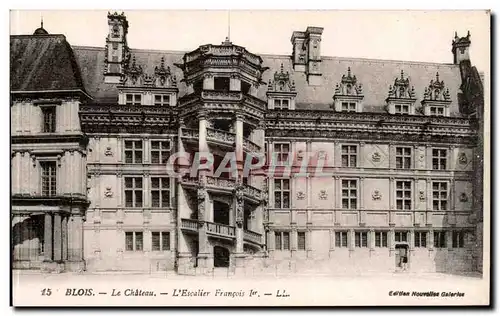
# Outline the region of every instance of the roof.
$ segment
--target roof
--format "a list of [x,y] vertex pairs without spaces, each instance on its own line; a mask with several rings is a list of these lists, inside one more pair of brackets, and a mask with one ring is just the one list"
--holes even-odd
[[[296,100],[296,109],[330,110],[332,102],[336,84],[340,82],[342,75],[347,74],[348,67],[362,85],[364,96],[363,103],[365,112],[384,112],[385,100],[388,96],[389,86],[394,84],[395,79],[400,77],[402,69],[405,77],[409,77],[410,85],[414,86],[417,100],[415,104],[420,104],[424,95],[424,91],[429,85],[431,80],[435,80],[438,72],[440,78],[449,90],[451,98],[450,111],[452,116],[459,116],[457,96],[461,82],[459,66],[452,64],[446,64],[350,58],[336,57],[322,57],[321,68],[323,81],[321,86],[308,85],[306,73],[294,71],[291,57],[284,55],[260,55],[263,60],[263,66],[271,68],[263,74],[263,81],[267,83],[280,68],[282,63],[285,71],[290,73],[291,80],[294,80],[297,93]],[[73,50],[82,71],[84,83],[87,90],[97,101],[117,102],[117,91],[116,84],[104,83],[105,48],[74,46]],[[160,58],[165,57],[165,66],[169,66],[173,74],[177,77],[179,92],[179,96],[186,94],[186,85],[181,80],[183,76],[182,71],[173,63],[182,63],[182,58],[186,52],[174,51],[143,50],[131,49],[131,54],[136,56],[137,64],[142,66],[146,73],[153,73],[154,67],[160,64]],[[266,99],[267,85],[262,85],[258,92],[258,98]]]
[[18,35],[10,37],[10,91],[26,92],[30,91],[73,90],[77,89],[85,91],[77,62],[75,58],[72,50],[64,35]]

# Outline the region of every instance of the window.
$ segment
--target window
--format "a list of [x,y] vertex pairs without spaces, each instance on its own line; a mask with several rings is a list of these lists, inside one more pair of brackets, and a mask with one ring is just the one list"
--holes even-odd
[[143,150],[142,141],[138,140],[128,140],[130,141],[125,141],[125,163],[142,163],[143,157]]
[[143,249],[143,233],[141,232],[125,232],[125,241],[126,251],[142,251]]
[[289,250],[290,248],[290,239],[289,232],[275,232],[275,249],[278,250]]
[[288,99],[274,99],[274,109],[289,109],[289,103],[290,103]]
[[395,107],[395,114],[409,114],[410,112],[410,107],[411,106],[407,105],[396,104]]
[[126,94],[126,105],[141,105],[142,97],[142,95],[140,94]]
[[366,232],[355,232],[355,247],[361,248],[365,248],[368,247],[368,233]]
[[427,246],[427,232],[415,232],[414,235],[414,247],[419,248],[426,248]]
[[43,123],[42,132],[45,133],[54,133],[56,130],[56,107],[52,106],[47,106],[49,107],[41,107],[42,114],[43,118]]
[[357,209],[357,181],[355,180],[342,180],[342,208],[345,209]]
[[433,149],[432,152],[432,168],[435,170],[444,170],[446,169],[447,161],[447,150],[445,149]]
[[408,242],[408,232],[404,231],[399,231],[395,232],[395,242]]
[[447,245],[446,236],[446,232],[442,231],[435,231],[434,234],[434,247],[437,248],[445,248]]
[[170,95],[154,95],[154,105],[159,106],[171,105],[170,104]]
[[396,168],[401,169],[410,169],[412,160],[411,149],[410,147],[396,147]]
[[277,160],[277,163],[281,163],[280,164],[287,161],[289,157],[290,147],[291,146],[287,143],[276,143],[278,144],[274,144],[274,154]]
[[297,232],[297,242],[298,250],[305,250],[306,248],[306,233],[304,232]]
[[57,166],[55,161],[45,161],[40,163],[42,174],[42,196],[53,196],[57,194],[56,190],[58,189],[56,185],[57,181],[57,172],[56,170]]
[[399,210],[409,210],[411,209],[412,201],[412,190],[411,181],[396,181],[396,208]]
[[170,249],[170,233],[168,232],[151,232],[152,240],[152,251],[169,251]]
[[452,247],[455,248],[462,248],[464,247],[465,233],[462,231],[453,231],[452,238]]
[[290,194],[290,186],[289,179],[275,179],[274,182],[274,189],[275,203],[274,207],[277,208],[289,208]]
[[171,144],[170,141],[151,141],[151,163],[154,164],[166,164],[168,161],[171,148]]
[[166,208],[170,207],[170,178],[166,177],[160,178],[155,178],[151,177],[151,199],[152,207],[159,208]]
[[375,247],[387,247],[387,232],[377,232],[377,231],[374,233],[375,237]]
[[442,106],[430,106],[430,115],[437,116],[444,116],[444,107]]
[[348,247],[348,232],[344,232],[335,232],[335,246],[339,248],[344,248]]
[[125,207],[143,207],[143,179],[140,177],[125,177]]
[[352,102],[342,102],[341,107],[342,112],[356,112],[356,103]]
[[230,78],[226,77],[215,77],[214,80],[214,90],[221,91],[229,91],[230,85]]
[[433,191],[433,210],[447,210],[448,208],[448,183],[446,182],[434,182],[432,183]]
[[355,168],[357,165],[357,146],[355,145],[342,145],[341,149],[342,155],[341,153],[342,159],[342,167]]

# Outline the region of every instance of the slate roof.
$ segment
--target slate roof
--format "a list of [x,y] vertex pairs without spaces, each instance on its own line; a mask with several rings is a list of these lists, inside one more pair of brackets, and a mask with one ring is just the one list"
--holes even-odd
[[[384,112],[389,88],[400,75],[403,69],[405,78],[409,77],[410,85],[414,86],[417,98],[416,105],[419,105],[423,98],[425,88],[429,86],[430,80],[435,80],[437,71],[450,92],[451,100],[450,111],[452,116],[459,116],[457,94],[461,83],[459,65],[446,64],[350,58],[334,57],[322,57],[321,67],[323,82],[322,86],[312,86],[307,83],[306,73],[294,71],[291,57],[283,55],[261,55],[264,66],[271,67],[263,75],[263,81],[267,83],[280,68],[283,63],[284,70],[289,72],[297,90],[296,109],[331,110],[330,106],[333,102],[333,96],[336,84],[340,82],[342,75],[347,74],[347,68],[350,67],[352,75],[356,75],[358,82],[363,85],[364,99],[364,112]],[[74,46],[73,50],[83,75],[84,84],[88,91],[98,102],[117,102],[117,92],[116,85],[104,83],[104,62],[105,52],[104,47],[90,47]],[[180,82],[183,77],[182,71],[173,64],[182,62],[182,57],[187,52],[131,49],[131,54],[136,56],[137,64],[142,66],[145,72],[152,74],[154,67],[160,64],[160,58],[165,57],[165,66],[169,66],[177,78],[180,97],[186,93],[186,85]],[[261,85],[257,96],[266,100],[267,85]]]
[[77,60],[75,58],[71,47],[64,35],[16,35],[10,37],[10,91],[15,92],[69,90],[80,90],[85,91]]

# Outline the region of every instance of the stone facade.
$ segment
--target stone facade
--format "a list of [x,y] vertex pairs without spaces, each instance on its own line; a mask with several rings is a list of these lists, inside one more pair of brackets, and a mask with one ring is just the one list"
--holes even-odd
[[[124,14],[109,14],[105,49],[73,47],[60,39],[69,51],[66,57],[79,67],[74,79],[82,85],[77,89],[29,90],[12,86],[12,224],[14,235],[14,268],[40,268],[49,270],[130,271],[152,272],[174,270],[182,274],[206,274],[221,270],[239,274],[320,272],[341,273],[410,271],[443,272],[481,271],[482,221],[482,83],[468,56],[469,36],[453,41],[454,65],[337,59],[321,56],[320,46],[323,28],[313,27],[292,34],[293,58],[259,56],[227,40],[218,45],[204,45],[189,53],[153,52],[129,49],[126,37],[130,27]],[[10,43],[27,40],[45,41],[53,35],[37,33],[31,36],[13,36]],[[264,155],[261,165],[247,173],[244,165]],[[231,165],[219,176],[214,170]],[[56,126],[47,132],[47,124]]]

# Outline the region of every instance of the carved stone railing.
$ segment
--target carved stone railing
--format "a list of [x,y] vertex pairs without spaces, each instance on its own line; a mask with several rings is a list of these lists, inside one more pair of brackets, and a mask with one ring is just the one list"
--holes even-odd
[[222,100],[235,101],[239,101],[243,99],[243,96],[241,91],[225,91],[207,90],[203,90],[201,94],[202,98],[202,99],[209,100]]
[[186,128],[182,129],[182,137],[197,139],[199,138],[199,131],[196,129],[191,129]]
[[188,175],[183,177],[182,177],[181,181],[183,185],[184,184],[196,186],[199,184],[199,181],[197,177],[191,177]]
[[262,235],[256,232],[248,230],[244,230],[244,239],[245,241],[249,241],[258,244],[262,244]]
[[257,200],[259,200],[261,197],[261,190],[258,189],[252,186],[248,185],[245,184],[243,187],[244,194],[248,196]]
[[234,238],[235,236],[235,227],[230,226],[218,223],[208,222],[207,223],[207,232],[212,234],[217,235]]
[[246,150],[249,152],[260,152],[260,146],[254,143],[248,139],[247,138],[243,138],[244,148]]
[[217,141],[219,142],[226,143],[230,145],[234,144],[235,140],[236,137],[234,133],[226,132],[228,131],[219,130],[211,128],[207,128],[207,140]]
[[185,218],[181,219],[181,228],[184,229],[192,231],[198,231],[198,221],[193,219],[183,219]]
[[206,182],[207,186],[219,188],[228,189],[232,189],[234,188],[236,183],[234,179],[223,178],[208,176],[206,178]]

